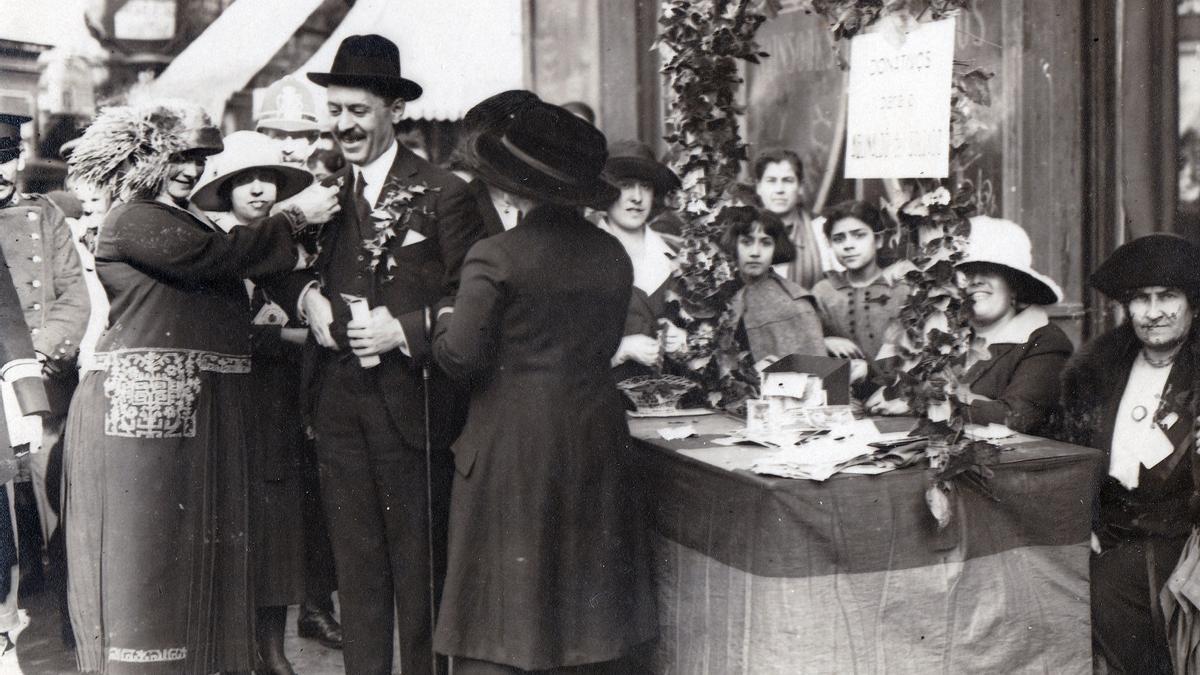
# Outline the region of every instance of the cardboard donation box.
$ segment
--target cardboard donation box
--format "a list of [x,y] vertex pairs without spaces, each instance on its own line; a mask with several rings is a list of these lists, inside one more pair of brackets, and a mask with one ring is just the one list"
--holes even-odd
[[821,356],[793,354],[779,360],[764,370],[761,396],[765,398],[777,396],[798,399],[807,406],[846,405],[850,404],[850,360]]

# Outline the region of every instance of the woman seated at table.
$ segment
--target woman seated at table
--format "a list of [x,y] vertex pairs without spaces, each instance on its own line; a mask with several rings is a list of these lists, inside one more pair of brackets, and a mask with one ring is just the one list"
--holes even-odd
[[662,351],[673,353],[686,349],[686,332],[672,324],[666,317],[667,292],[673,280],[675,251],[660,234],[647,226],[655,197],[680,187],[680,180],[669,168],[657,161],[647,144],[636,141],[619,141],[611,144],[604,172],[620,189],[620,193],[606,208],[598,227],[618,239],[634,266],[634,287],[625,327],[625,336],[612,360],[617,381],[653,372],[660,363]]
[[805,288],[780,276],[772,267],[791,260],[794,251],[781,219],[772,212],[749,206],[731,206],[723,209],[719,216],[725,227],[721,242],[723,247],[736,262],[738,273],[743,284],[732,300],[734,310],[740,318],[752,355],[756,362],[773,357],[780,358],[793,354],[825,355],[826,351],[821,323],[812,294]]
[[[1062,330],[1051,322],[1045,307],[1061,301],[1063,295],[1056,282],[1032,269],[1032,247],[1028,236],[1020,226],[1010,221],[983,216],[972,217],[967,255],[957,268],[967,276],[967,294],[970,300],[970,325],[991,356],[987,359],[969,358],[965,382],[970,387],[969,422],[979,424],[1004,424],[1018,432],[1044,434],[1058,407],[1060,374],[1073,350],[1072,343]],[[882,388],[867,401],[867,409],[874,414],[907,414],[907,403],[899,399],[886,399]]]

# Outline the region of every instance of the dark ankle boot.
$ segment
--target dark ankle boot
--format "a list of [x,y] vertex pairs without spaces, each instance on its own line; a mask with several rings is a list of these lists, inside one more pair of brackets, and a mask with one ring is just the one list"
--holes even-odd
[[259,607],[256,612],[256,632],[258,652],[261,665],[255,671],[261,675],[296,675],[284,652],[284,630],[286,622],[286,606]]
[[342,630],[340,625],[329,611],[320,608],[305,601],[300,607],[297,623],[297,634],[303,638],[314,639],[327,648],[336,649],[342,649]]

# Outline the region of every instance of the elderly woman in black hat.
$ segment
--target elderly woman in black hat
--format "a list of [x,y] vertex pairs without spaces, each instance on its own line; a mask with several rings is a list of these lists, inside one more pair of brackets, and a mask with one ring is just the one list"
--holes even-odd
[[599,226],[618,240],[632,262],[634,273],[634,289],[628,312],[624,337],[613,359],[618,380],[651,373],[661,361],[662,352],[676,352],[686,349],[686,332],[672,324],[666,317],[667,294],[676,268],[674,248],[657,232],[647,226],[656,199],[681,186],[679,179],[667,166],[656,160],[650,147],[640,141],[617,141],[609,147],[604,174],[620,188],[616,198],[605,204]]
[[208,157],[222,148],[220,135],[200,108],[181,102],[153,102],[140,106],[106,108],[86,131],[70,162],[79,180],[112,187],[118,202],[107,215],[96,245],[96,270],[111,302],[108,326],[83,374],[69,413],[65,459],[69,598],[80,668],[84,671],[202,673],[249,670],[255,667],[252,598],[247,560],[246,375],[249,371],[248,306],[243,278],[287,272],[300,260],[291,236],[309,222],[324,222],[337,210],[334,188],[315,187],[294,199],[288,211],[269,218],[259,227],[220,232],[185,209]]
[[[1032,268],[1032,244],[1025,230],[1015,222],[978,215],[972,218],[966,257],[956,266],[966,277],[970,311],[969,321],[976,337],[987,350],[988,358],[969,357],[964,382],[970,387],[969,422],[977,424],[1003,424],[1018,432],[1047,434],[1058,409],[1060,375],[1074,348],[1063,330],[1051,321],[1046,307],[1062,300],[1062,293],[1056,281]],[[884,399],[884,389],[878,390],[867,402],[868,409],[879,414],[903,414],[908,411],[905,401]],[[894,345],[884,344],[879,358],[886,357]]]
[[438,320],[433,347],[436,360],[451,377],[473,384],[468,422],[453,447],[456,469],[451,505],[448,570],[435,637],[436,650],[454,657],[455,673],[631,673],[627,658],[635,647],[655,637],[656,623],[642,502],[621,400],[608,363],[621,340],[635,271],[620,244],[579,215],[581,205],[613,202],[618,192],[600,177],[606,155],[604,135],[560,107],[538,103],[519,111],[506,131],[484,133],[475,144],[483,178],[508,192],[526,214],[519,227],[479,242],[468,252],[453,313]]
[[1117,249],[1092,275],[1090,285],[1122,305],[1126,318],[1122,324],[1091,341],[1070,363],[1063,378],[1064,439],[1105,451],[1108,461],[1096,499],[1093,521],[1092,592],[1092,621],[1094,648],[1117,673],[1171,673],[1172,669],[1158,593],[1172,571],[1198,514],[1195,443],[1193,436],[1200,357],[1196,317],[1200,304],[1200,247],[1173,235],[1155,234],[1133,240]]

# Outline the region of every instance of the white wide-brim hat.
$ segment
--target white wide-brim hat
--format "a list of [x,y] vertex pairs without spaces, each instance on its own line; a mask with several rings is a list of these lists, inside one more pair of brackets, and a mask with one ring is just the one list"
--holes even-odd
[[1034,270],[1032,266],[1032,246],[1030,238],[1021,226],[1012,221],[986,216],[970,217],[971,229],[965,258],[958,263],[959,268],[976,263],[984,263],[1001,266],[1014,273],[1020,278],[1022,287],[1013,289],[1019,301],[1041,305],[1051,305],[1062,301],[1063,295],[1060,287],[1053,279]]
[[210,159],[201,183],[193,191],[190,201],[203,211],[231,211],[229,192],[226,186],[243,173],[256,170],[268,170],[278,175],[276,201],[282,201],[300,192],[313,182],[313,176],[305,170],[282,164],[279,145],[264,134],[251,131],[237,131],[225,137],[223,151]]

